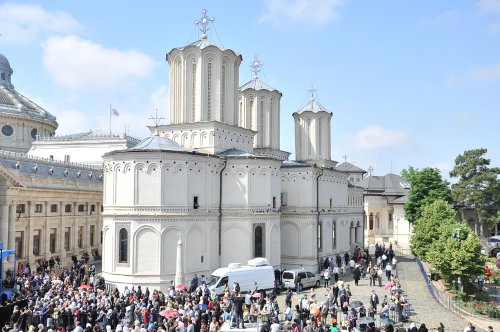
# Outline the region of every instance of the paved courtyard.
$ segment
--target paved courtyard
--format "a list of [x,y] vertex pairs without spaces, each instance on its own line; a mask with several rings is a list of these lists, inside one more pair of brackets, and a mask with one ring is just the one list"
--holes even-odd
[[[444,324],[446,331],[462,331],[467,324],[466,320],[441,306],[432,296],[429,291],[422,275],[414,259],[399,257],[398,271],[402,287],[409,298],[413,308],[410,320],[416,322],[418,327],[421,323],[425,323],[429,330],[438,326],[441,321]],[[352,295],[351,301],[356,300],[361,301],[367,305],[369,304],[369,297],[373,288],[382,302],[384,295],[389,295],[389,291],[384,289],[384,287],[373,287],[369,286],[369,279],[366,278],[359,281],[359,286],[355,286],[351,275],[348,271],[344,277],[344,281],[351,286]],[[315,290],[318,304],[325,300],[325,288],[322,287]],[[285,308],[284,297],[282,293],[278,298],[280,308]],[[293,306],[298,303],[298,296],[294,294],[292,301]],[[387,282],[384,275],[383,282],[383,286]],[[304,293],[309,293],[311,289],[306,289]],[[405,323],[403,327],[408,327],[410,323]],[[378,314],[376,318],[378,321]]]

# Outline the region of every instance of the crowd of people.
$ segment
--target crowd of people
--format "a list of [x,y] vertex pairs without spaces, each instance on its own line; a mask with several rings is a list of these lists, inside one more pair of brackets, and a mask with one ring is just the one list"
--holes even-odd
[[[237,283],[227,287],[223,296],[218,296],[208,288],[205,277],[194,277],[188,286],[171,284],[167,292],[139,287],[127,287],[121,292],[116,289],[107,289],[103,279],[96,275],[95,267],[89,264],[88,257],[80,260],[74,259],[71,267],[63,268],[58,260],[41,262],[33,269],[28,265],[24,266],[12,277],[14,282],[14,293],[11,299],[2,298],[1,311],[8,314],[1,332],[85,332],[218,332],[225,323],[228,328],[243,328],[258,322],[260,332],[315,332],[378,331],[373,321],[386,319],[385,331],[394,332],[393,322],[403,322],[407,319],[410,306],[407,298],[401,290],[397,274],[397,262],[391,245],[377,244],[373,258],[368,251],[358,248],[350,255],[331,257],[321,262],[324,293],[317,295],[315,288],[305,292],[299,288],[288,288],[284,295],[284,307],[280,308],[277,288],[271,291],[260,290],[256,282],[250,292],[242,294]],[[362,277],[370,280],[369,303],[365,304],[359,301],[352,301],[352,287],[345,282],[345,273],[351,273],[355,288]],[[419,326],[410,326],[409,332],[428,332],[424,323]],[[379,297],[377,293],[385,291],[386,295]],[[444,326],[438,326],[438,331],[444,331]]]

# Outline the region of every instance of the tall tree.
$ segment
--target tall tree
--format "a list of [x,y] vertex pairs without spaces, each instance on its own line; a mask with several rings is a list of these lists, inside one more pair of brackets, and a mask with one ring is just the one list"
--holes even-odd
[[410,184],[410,188],[405,206],[405,217],[410,223],[414,223],[421,215],[421,208],[439,199],[443,200],[447,202],[451,202],[451,193],[448,182],[444,181],[441,176],[440,171],[436,168],[430,168],[430,167],[419,170],[409,166],[409,168],[402,171],[401,175],[408,180]]
[[476,210],[479,220],[479,234],[483,236],[483,224],[489,227],[495,222],[499,222],[500,196],[500,183],[499,178],[500,172],[500,168],[496,167],[489,167],[491,160],[484,157],[488,149],[481,148],[466,151],[455,159],[455,165],[449,176],[453,178],[458,178],[458,183],[452,185],[452,195],[457,207],[462,211],[463,218],[463,209],[468,208],[472,208]]
[[480,253],[481,247],[481,242],[479,238],[473,231],[467,223],[450,223],[442,224],[438,232],[440,237],[432,243],[426,257],[435,269],[438,270],[441,276],[448,281],[456,280],[460,277],[463,282],[470,280],[475,276],[480,275],[483,271],[485,265],[486,257]]
[[452,225],[457,221],[455,220],[456,212],[448,202],[441,199],[438,199],[432,203],[424,206],[421,215],[414,224],[413,235],[411,239],[411,249],[414,254],[424,260],[428,260],[427,255],[433,243],[439,240],[441,232],[445,230],[444,226],[448,225]]

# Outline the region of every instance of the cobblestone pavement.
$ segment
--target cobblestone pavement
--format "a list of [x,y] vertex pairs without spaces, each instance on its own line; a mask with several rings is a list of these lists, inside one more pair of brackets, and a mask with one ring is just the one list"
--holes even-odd
[[[410,322],[403,324],[407,329],[411,321],[417,322],[417,328],[421,323],[425,323],[429,330],[438,326],[441,321],[444,325],[446,331],[462,331],[467,324],[466,320],[441,306],[432,296],[429,291],[422,275],[416,263],[413,259],[400,257],[398,265],[398,271],[401,282],[401,286],[409,298],[413,308],[410,317]],[[344,277],[344,282],[350,285],[352,293],[351,301],[358,300],[364,302],[368,307],[371,290],[374,289],[382,302],[384,295],[389,295],[389,291],[384,289],[384,287],[374,287],[370,286],[368,277],[359,281],[359,286],[355,286],[352,278],[352,274],[348,272]],[[325,301],[325,288],[323,286],[314,290],[318,303]],[[285,297],[283,292],[278,298],[280,308],[282,312],[285,307]],[[298,296],[294,293],[292,304],[293,308],[298,302]],[[302,293],[309,294],[311,290],[307,289]],[[384,275],[382,284],[385,285],[386,279]],[[376,315],[376,323],[378,320],[378,315]],[[375,326],[379,326],[378,322]]]

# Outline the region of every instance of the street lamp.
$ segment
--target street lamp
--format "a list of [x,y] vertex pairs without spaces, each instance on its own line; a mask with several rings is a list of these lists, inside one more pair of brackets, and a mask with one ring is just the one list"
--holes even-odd
[[[457,240],[458,243],[460,243],[460,234],[461,228],[459,227],[455,227],[454,230],[455,232],[453,236],[454,239]],[[463,291],[463,285],[462,287],[461,276],[457,277],[457,282],[456,280],[458,291],[461,292]]]

